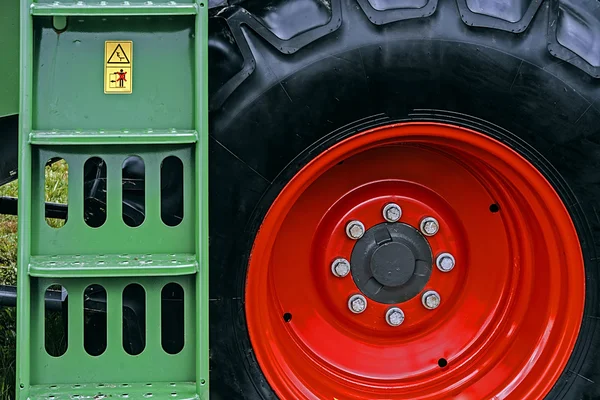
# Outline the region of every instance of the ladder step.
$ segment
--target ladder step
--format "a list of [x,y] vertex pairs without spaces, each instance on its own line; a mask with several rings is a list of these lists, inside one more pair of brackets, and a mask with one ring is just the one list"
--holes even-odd
[[33,385],[30,390],[29,399],[34,400],[61,400],[84,399],[112,399],[147,400],[148,398],[161,399],[173,398],[179,400],[190,400],[199,398],[196,394],[196,387],[195,383],[188,382],[154,383],[129,383],[117,382],[119,383],[91,384],[84,383],[70,384],[61,384]]
[[103,1],[87,3],[82,1],[72,2],[56,2],[50,3],[33,3],[31,6],[31,14],[35,16],[138,16],[161,15],[193,15],[197,14],[197,7],[195,3],[178,3],[174,1],[159,3],[148,1],[141,3],[132,3],[125,1],[119,3]]
[[138,130],[106,131],[102,130],[94,131],[64,130],[54,130],[50,131],[38,130],[30,132],[29,143],[36,145],[107,145],[114,144],[118,145],[131,144],[189,144],[198,142],[198,132],[194,130],[152,130]]
[[129,254],[117,255],[111,254],[109,255],[75,255],[31,256],[29,267],[29,275],[36,277],[55,278],[98,277],[162,276],[173,276],[194,274],[199,270],[195,254]]

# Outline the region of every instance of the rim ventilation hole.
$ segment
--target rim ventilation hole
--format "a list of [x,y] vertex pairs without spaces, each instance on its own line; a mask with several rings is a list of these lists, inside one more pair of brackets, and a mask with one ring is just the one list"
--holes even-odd
[[440,368],[445,368],[448,364],[447,360],[445,358],[441,358],[438,360],[438,364]]
[[286,323],[291,321],[292,319],[292,314],[290,313],[285,313],[283,316],[283,318]]
[[494,203],[489,206],[489,208],[490,212],[495,213],[499,212],[500,210],[500,206],[498,204]]

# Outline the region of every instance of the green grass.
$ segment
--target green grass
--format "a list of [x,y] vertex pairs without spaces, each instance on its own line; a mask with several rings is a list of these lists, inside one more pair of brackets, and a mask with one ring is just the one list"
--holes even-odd
[[[15,308],[0,308],[0,399],[14,399],[15,365],[16,328],[15,317]],[[17,216],[0,215],[0,284],[12,285],[16,284],[17,238]],[[66,203],[68,191],[67,183],[68,169],[65,161],[59,161],[46,168],[46,201]],[[6,196],[17,197],[18,183],[15,181],[0,188],[0,196]],[[64,224],[63,220],[46,219],[51,226],[58,227]]]
[[[11,308],[0,308],[0,399],[14,399],[15,363],[16,328],[15,313],[15,309]],[[4,215],[0,215],[0,284],[15,284],[16,280],[16,261],[17,239],[17,217]],[[17,182],[13,182],[4,186],[0,187],[0,196],[8,196],[17,197]]]

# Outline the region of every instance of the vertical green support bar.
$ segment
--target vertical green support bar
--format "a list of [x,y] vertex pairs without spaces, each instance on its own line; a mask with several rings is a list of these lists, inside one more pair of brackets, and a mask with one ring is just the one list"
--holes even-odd
[[19,186],[18,190],[19,198],[18,212],[19,216],[18,223],[19,250],[18,259],[19,301],[17,305],[17,329],[19,333],[17,337],[17,374],[20,378],[17,389],[17,399],[25,399],[29,396],[26,392],[30,385],[29,345],[30,341],[30,297],[29,293],[30,285],[27,267],[29,262],[30,252],[30,242],[29,237],[31,226],[31,149],[27,139],[31,130],[32,86],[32,18],[29,11],[29,0],[20,0],[20,7],[20,112],[19,141]]
[[16,399],[28,399],[30,383],[30,314],[31,310],[30,293],[30,278],[28,272],[28,267],[30,254],[31,210],[31,163],[32,153],[28,138],[32,125],[33,39],[33,23],[29,8],[30,0],[20,0],[20,86],[19,161],[18,168],[19,172],[18,235],[19,244],[18,251],[18,290],[17,319],[17,359],[16,363],[18,380],[16,391]]
[[197,391],[203,399],[209,399],[209,270],[208,237],[209,233],[208,192],[209,188],[208,183],[209,171],[208,154],[208,58],[208,9],[202,0],[196,0],[198,11],[195,21],[195,114],[195,123],[199,138],[196,144],[196,195],[198,210],[196,221],[197,242],[196,247],[196,255],[199,267],[196,279],[196,294],[197,308],[196,329],[198,337],[198,350],[196,370],[196,379]]

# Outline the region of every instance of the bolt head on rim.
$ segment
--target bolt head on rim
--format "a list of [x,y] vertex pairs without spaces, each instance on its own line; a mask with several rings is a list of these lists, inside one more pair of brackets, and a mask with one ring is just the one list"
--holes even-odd
[[365,232],[365,228],[362,222],[355,220],[349,222],[346,226],[346,233],[349,238],[355,240],[361,239]]
[[389,203],[384,206],[383,211],[383,216],[386,221],[391,223],[396,222],[400,219],[402,215],[402,211],[401,207],[397,204],[393,203]]
[[385,317],[386,321],[390,326],[395,327],[400,326],[404,321],[405,317],[404,313],[400,308],[396,307],[391,307],[386,313]]
[[424,307],[430,310],[432,310],[438,308],[441,302],[441,298],[439,294],[435,291],[431,290],[425,292],[422,296],[422,303]]
[[436,218],[430,217],[425,217],[420,223],[420,229],[422,233],[426,236],[433,236],[438,233],[440,226],[439,228],[439,223]]
[[450,272],[455,266],[455,260],[452,254],[448,253],[441,253],[436,259],[436,265],[438,269],[442,272]]
[[349,274],[351,269],[350,262],[344,258],[336,258],[332,263],[331,268],[333,275],[339,278],[345,277]]
[[367,302],[366,298],[362,295],[358,294],[354,294],[356,295],[351,296],[348,301],[348,307],[350,311],[356,314],[359,314],[365,311],[367,307]]

